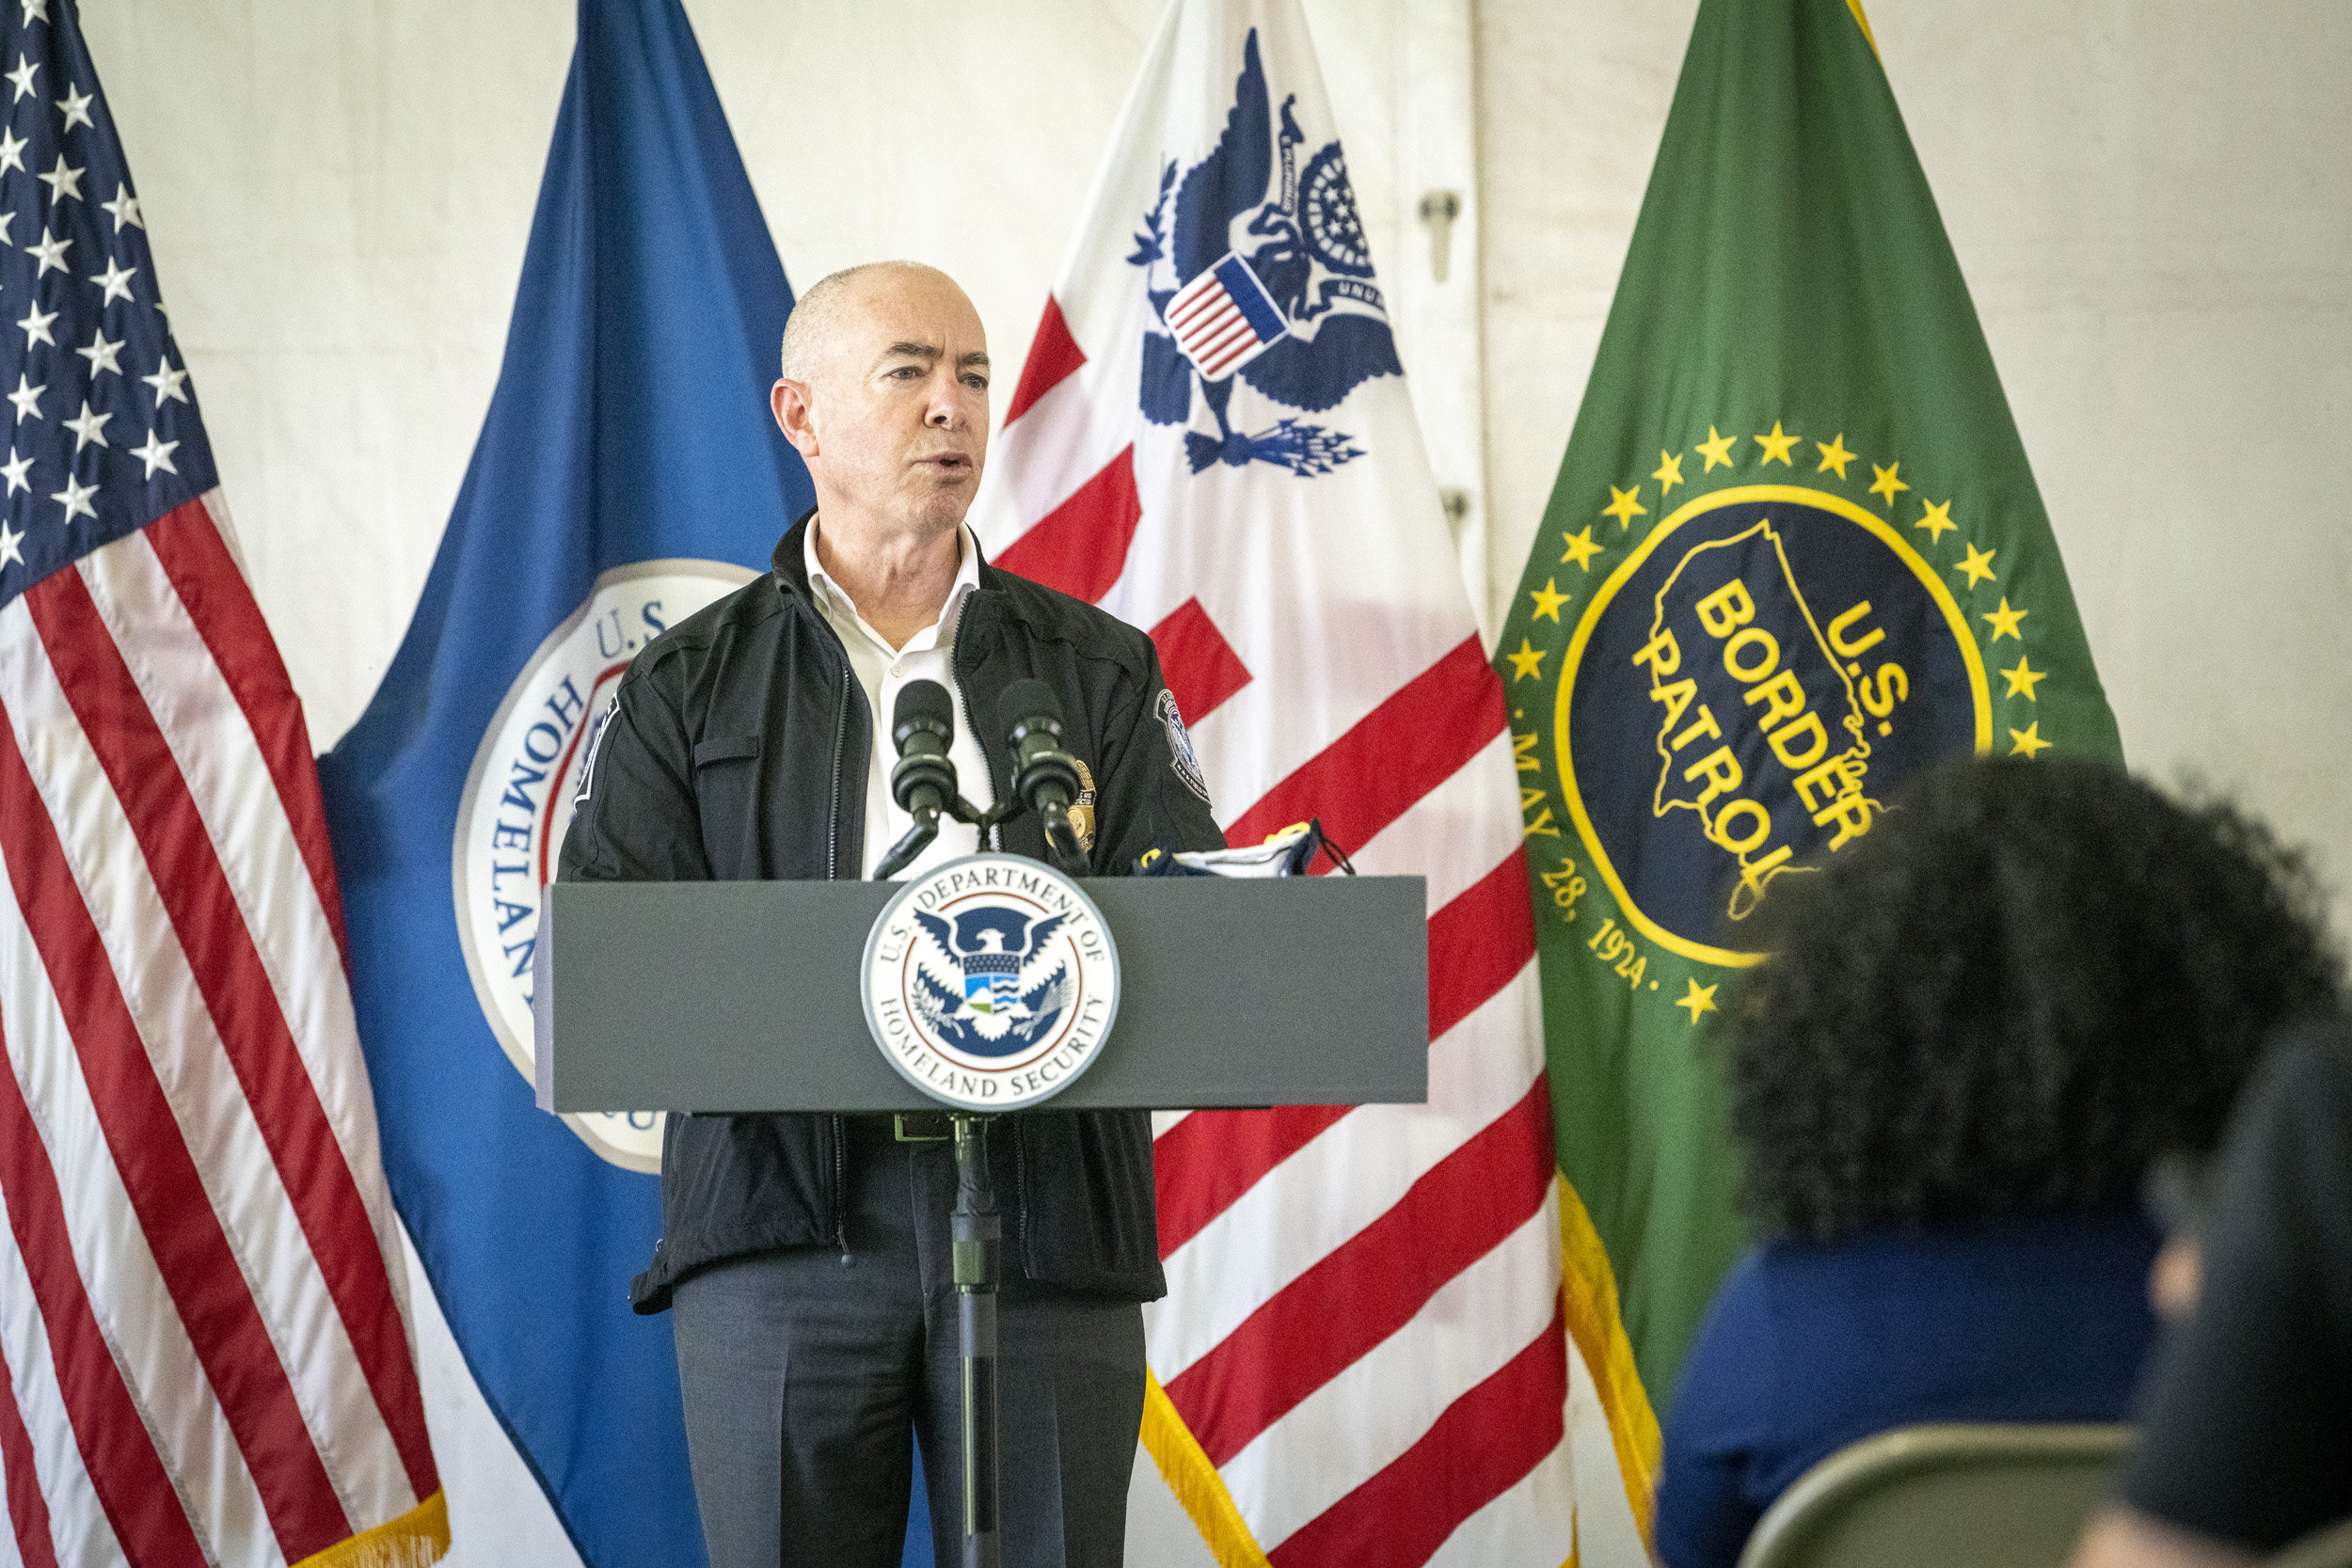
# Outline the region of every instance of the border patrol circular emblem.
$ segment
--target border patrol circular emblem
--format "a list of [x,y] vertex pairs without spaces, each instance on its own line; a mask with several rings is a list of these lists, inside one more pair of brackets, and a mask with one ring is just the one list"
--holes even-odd
[[1675,953],[1708,963],[1748,966],[1759,958],[1738,935],[1776,878],[1797,873],[1814,849],[1837,849],[1864,834],[1899,781],[1954,752],[1988,750],[1992,711],[1982,657],[1950,590],[1909,541],[1870,512],[1833,493],[1794,485],[1742,485],[1700,495],[1661,522],[1596,591],[1574,632],[1554,704],[1556,754],[1577,833],[1630,926]]
[[[597,732],[628,660],[668,626],[758,575],[730,562],[665,558],[616,568],[598,577],[587,600],[548,636],[518,673],[479,745],[459,804],[453,845],[453,878],[457,932],[483,1014],[506,1055],[528,1084],[533,1081],[532,973],[543,887],[554,875],[556,856],[587,780]],[[658,1172],[662,1131],[660,1113],[565,1114],[564,1119],[601,1158],[628,1169]]]
[[1076,882],[1043,862],[990,852],[949,862],[905,884],[883,909],[869,932],[861,973],[865,1013],[877,1045],[894,1069],[926,1095],[960,1110],[999,1112],[1034,1106],[1064,1089],[1092,1064],[1116,1020],[1120,998],[1120,968],[1115,943],[1097,909]]

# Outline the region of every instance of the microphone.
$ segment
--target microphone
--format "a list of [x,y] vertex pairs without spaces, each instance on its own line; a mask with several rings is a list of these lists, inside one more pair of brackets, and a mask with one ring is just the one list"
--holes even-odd
[[895,802],[913,816],[914,823],[877,865],[872,879],[887,879],[911,863],[937,836],[942,812],[961,816],[969,810],[960,799],[955,767],[949,754],[954,730],[953,702],[944,685],[929,680],[914,680],[901,688],[894,707],[891,736],[899,754],[889,778]]
[[1039,814],[1049,847],[1058,864],[1073,875],[1084,872],[1085,862],[1068,820],[1068,813],[1081,791],[1076,760],[1061,747],[1061,706],[1053,689],[1041,680],[1025,679],[1009,685],[999,700],[998,714],[1014,755],[1013,793],[1015,800]]
[[929,680],[914,680],[900,689],[894,709],[891,736],[900,756],[889,779],[895,801],[920,820],[933,821],[954,803],[959,783],[949,751],[955,728],[952,700],[943,684]]

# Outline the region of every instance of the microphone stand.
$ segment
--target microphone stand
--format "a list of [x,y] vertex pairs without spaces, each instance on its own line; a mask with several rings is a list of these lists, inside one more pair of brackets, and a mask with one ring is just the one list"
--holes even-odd
[[[959,1354],[961,1365],[961,1449],[962,1466],[962,1568],[1001,1568],[997,1376],[997,1300],[1001,1268],[1002,1226],[987,1160],[988,1114],[954,1111],[949,1114],[957,1175],[956,1201],[950,1216],[952,1276],[958,1296]],[[871,879],[884,881],[914,862],[936,837],[942,814],[985,829],[1004,815],[1000,812],[981,813],[958,792],[940,809],[917,809],[913,826],[877,865]]]
[[[1002,1227],[987,1160],[987,1134],[992,1114],[950,1112],[958,1181],[956,1204],[951,1215],[952,1276],[958,1294],[959,1352],[961,1365],[962,1568],[1000,1568],[1000,1468],[997,1378],[997,1299],[1001,1274]],[[1066,872],[1083,874],[1084,860],[1061,841],[1074,840],[1063,813],[1041,810],[1048,848]],[[1009,800],[986,813],[964,818],[986,828],[1020,814],[1023,798],[1017,789]],[[959,796],[956,806],[971,809]]]
[[878,863],[869,880],[887,880],[913,863],[937,837],[941,815],[979,827],[984,834],[992,820],[992,815],[982,813],[958,793],[941,811],[917,810],[912,826]]
[[1086,876],[1089,869],[1084,852],[1077,847],[1075,832],[1072,828],[1065,809],[1048,808],[1041,811],[1041,824],[1051,856],[1059,869],[1073,877]]
[[[950,1216],[952,1276],[957,1292],[961,1392],[961,1452],[962,1464],[961,1568],[1001,1568],[997,1307],[1001,1274],[1002,1225],[987,1159],[988,1113],[950,1112],[958,1196]],[[878,864],[872,879],[887,879],[914,861],[936,837],[942,814],[986,830],[1025,809],[1026,791],[1017,785],[1009,800],[984,814],[956,792],[937,809],[917,809],[914,824]],[[1068,820],[1066,807],[1049,800],[1037,806],[1050,855],[1071,876],[1084,875],[1087,866]]]
[[997,1362],[997,1299],[1001,1262],[1001,1224],[987,1162],[986,1134],[992,1116],[956,1111],[951,1117],[959,1190],[951,1219],[953,1280],[958,1293],[959,1349],[961,1365],[962,1568],[1000,1568]]

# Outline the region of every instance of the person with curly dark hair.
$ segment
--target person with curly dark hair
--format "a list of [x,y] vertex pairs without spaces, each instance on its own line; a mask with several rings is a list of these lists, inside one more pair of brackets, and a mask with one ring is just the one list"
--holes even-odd
[[1750,974],[1725,1022],[1733,1123],[1745,1155],[1749,1206],[1769,1239],[1731,1273],[1693,1346],[1667,1428],[1655,1538],[1669,1568],[1731,1565],[1763,1509],[1810,1465],[1871,1432],[1924,1420],[2076,1421],[2122,1419],[2155,1328],[2145,1285],[2160,1239],[2136,1200],[2159,1155],[2210,1151],[2267,1035],[2286,1018],[2340,1008],[2340,965],[2324,931],[2321,897],[2299,858],[2227,803],[2180,804],[2116,769],[2086,760],[1963,761],[1915,781],[1861,842],[1774,884],[1750,940],[1772,956]]

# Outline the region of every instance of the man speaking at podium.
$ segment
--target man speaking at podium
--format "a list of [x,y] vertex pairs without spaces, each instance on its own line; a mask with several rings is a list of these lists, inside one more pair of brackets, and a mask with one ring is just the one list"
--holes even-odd
[[[860,879],[878,865],[914,819],[890,798],[887,717],[907,682],[932,679],[948,689],[958,718],[950,753],[963,795],[982,808],[1012,792],[1013,768],[998,697],[1013,681],[1042,680],[1056,695],[1083,788],[1071,823],[1092,875],[1123,873],[1148,847],[1209,848],[1223,843],[1196,772],[1177,766],[1183,734],[1149,638],[1090,606],[986,564],[964,521],[986,455],[990,368],[981,323],[960,287],[930,267],[892,261],[836,272],[806,291],[788,319],[771,405],[813,479],[818,505],[776,546],[771,572],[666,631],[635,657],[598,732],[561,863],[562,879]],[[946,1116],[672,1116],[661,1162],[664,1235],[631,1293],[640,1313],[671,1309],[698,1502],[713,1568],[772,1568],[780,1562],[882,1568],[899,1562],[912,1472],[910,1426],[921,1446],[938,1561],[955,1562],[961,1539],[961,1373],[947,1230],[956,1182]],[[1005,1211],[1007,1269],[999,1304],[1003,1559],[1027,1568],[1118,1563],[1145,1388],[1140,1302],[1161,1295],[1148,1116],[1041,1111],[1005,1117],[990,1138],[991,1170]],[[905,874],[982,847],[972,826],[943,821],[939,836]],[[1005,820],[989,847],[1045,857],[1038,813]],[[823,1043],[844,1053],[875,1049],[860,1037]]]

